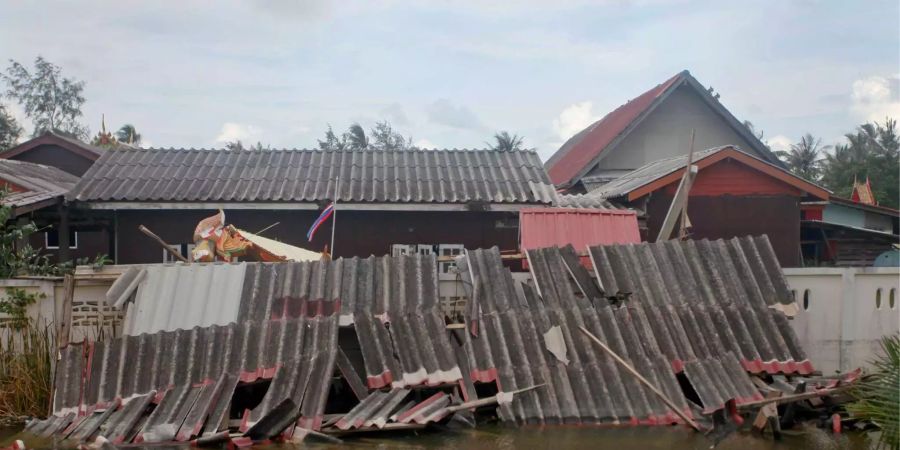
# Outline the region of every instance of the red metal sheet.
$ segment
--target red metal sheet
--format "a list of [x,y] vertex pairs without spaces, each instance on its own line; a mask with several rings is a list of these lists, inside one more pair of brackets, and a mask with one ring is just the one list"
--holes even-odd
[[579,252],[586,251],[587,247],[597,245],[640,243],[640,238],[636,213],[629,210],[584,209],[566,208],[533,208],[520,211],[521,251],[553,246],[563,247],[570,244]]

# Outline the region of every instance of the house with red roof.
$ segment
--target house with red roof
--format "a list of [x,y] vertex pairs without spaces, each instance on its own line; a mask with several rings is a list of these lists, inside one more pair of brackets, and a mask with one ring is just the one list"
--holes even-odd
[[779,167],[784,167],[776,156],[740,121],[736,118],[720,103],[718,94],[714,94],[685,70],[622,105],[569,139],[545,164],[551,179],[556,186],[572,193],[588,192],[614,179],[654,161],[687,154],[690,148],[692,129],[694,132],[694,149],[700,150],[729,145],[738,147],[752,156]]

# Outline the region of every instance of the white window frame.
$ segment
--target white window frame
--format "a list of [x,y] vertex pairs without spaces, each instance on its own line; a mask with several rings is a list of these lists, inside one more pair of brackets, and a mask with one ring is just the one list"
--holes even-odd
[[[69,243],[69,248],[70,250],[74,249],[78,249],[78,244],[79,232],[74,230],[74,241]],[[45,244],[45,248],[49,250],[50,249],[55,250],[59,249],[59,246],[49,246],[49,231],[44,231]],[[58,230],[54,230],[57,232],[58,234]]]

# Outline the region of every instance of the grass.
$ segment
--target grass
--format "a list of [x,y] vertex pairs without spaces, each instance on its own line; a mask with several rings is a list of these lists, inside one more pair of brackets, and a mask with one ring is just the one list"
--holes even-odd
[[882,430],[878,448],[900,448],[900,335],[885,336],[881,342],[882,352],[872,362],[874,367],[873,375],[862,382],[851,392],[856,401],[849,405],[848,409],[854,416],[874,423]]
[[51,326],[40,326],[32,321],[27,321],[1,330],[6,336],[0,344],[0,417],[45,417],[49,409],[51,394],[52,373],[50,360],[54,341]]

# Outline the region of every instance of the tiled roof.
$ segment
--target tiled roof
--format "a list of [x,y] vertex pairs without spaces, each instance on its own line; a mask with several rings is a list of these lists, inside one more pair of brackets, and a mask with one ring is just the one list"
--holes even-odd
[[[612,199],[623,198],[629,201],[641,196],[636,194],[639,190],[667,177],[681,172],[686,167],[688,156],[683,155],[654,161],[605,184],[587,194],[587,196],[602,199]],[[697,165],[701,170],[705,167],[725,158],[734,159],[779,178],[783,181],[814,197],[825,199],[829,198],[829,192],[821,187],[794,175],[786,170],[755,157],[734,146],[721,146],[700,151],[693,154],[692,165]]]
[[19,208],[24,207],[63,196],[77,183],[78,178],[68,173],[54,167],[39,164],[16,160],[0,159],[0,178],[26,190],[21,192],[10,192],[3,200],[4,204]]
[[338,198],[340,202],[363,203],[462,203],[466,202],[548,204],[555,201],[556,193],[535,151],[453,150],[421,150],[417,149],[390,151],[356,150],[334,151],[310,150],[239,150],[118,148],[107,152],[91,167],[67,198],[71,200],[95,202],[319,202]]
[[568,186],[574,183],[591,168],[592,164],[619,136],[626,134],[672,91],[678,87],[685,84],[691,87],[711,105],[716,112],[728,122],[737,133],[744,136],[756,152],[773,164],[781,164],[771,151],[754,136],[689,73],[685,70],[622,105],[569,139],[560,148],[546,163],[547,170],[553,182],[560,186]]

